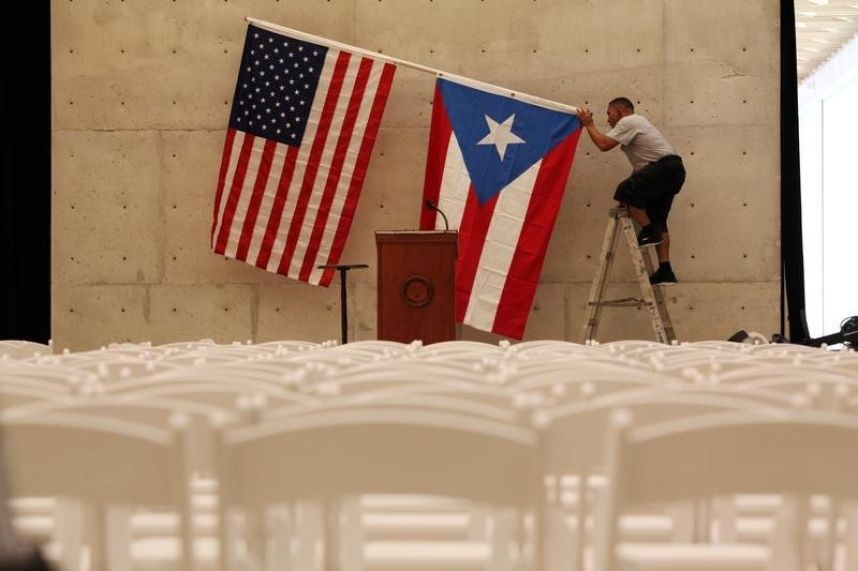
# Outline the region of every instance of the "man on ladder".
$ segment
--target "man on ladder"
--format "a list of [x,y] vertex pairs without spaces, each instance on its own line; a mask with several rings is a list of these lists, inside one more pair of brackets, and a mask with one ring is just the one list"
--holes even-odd
[[592,111],[586,107],[579,107],[578,116],[594,144],[602,151],[608,151],[619,145],[633,167],[633,174],[619,184],[614,194],[614,198],[628,207],[629,216],[642,227],[637,242],[641,247],[654,245],[657,249],[659,268],[650,275],[651,285],[666,285],[675,284],[677,280],[670,264],[667,219],[674,195],[680,191],[685,179],[685,171],[681,158],[660,132],[644,117],[635,113],[633,103],[625,97],[617,97],[608,104],[607,116],[611,129],[607,134],[601,132],[594,124]]

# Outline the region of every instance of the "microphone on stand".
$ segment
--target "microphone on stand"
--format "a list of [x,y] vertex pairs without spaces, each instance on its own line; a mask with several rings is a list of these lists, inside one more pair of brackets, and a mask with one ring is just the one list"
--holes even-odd
[[444,221],[445,225],[445,230],[449,232],[449,225],[448,220],[446,216],[442,210],[431,200],[427,199],[424,204],[426,208],[428,208],[437,212],[441,215]]

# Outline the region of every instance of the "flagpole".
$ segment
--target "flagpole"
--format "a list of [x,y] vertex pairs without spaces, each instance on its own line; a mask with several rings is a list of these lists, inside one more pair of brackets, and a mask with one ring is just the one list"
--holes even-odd
[[567,105],[525,93],[513,91],[502,87],[447,72],[434,68],[338,42],[329,39],[247,16],[246,21],[258,27],[271,31],[288,34],[293,37],[310,42],[329,45],[341,49],[362,54],[366,56],[434,75],[489,92],[513,98],[550,109],[577,115],[578,111],[577,107]]

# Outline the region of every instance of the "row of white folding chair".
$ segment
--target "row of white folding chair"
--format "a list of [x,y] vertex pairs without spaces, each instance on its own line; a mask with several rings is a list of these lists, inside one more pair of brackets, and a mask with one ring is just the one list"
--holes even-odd
[[[196,414],[212,417],[216,412],[210,411],[208,403],[199,402],[206,391],[230,389],[237,393],[248,389],[236,383],[237,379],[234,374],[226,374],[220,385],[207,376],[208,381],[187,382],[188,379],[177,378],[174,383],[166,382],[155,384],[142,392],[138,386],[136,391],[98,393],[81,398],[77,397],[50,398],[40,402],[8,408],[4,412],[8,420],[17,420],[23,418],[43,417],[58,413],[82,415],[87,414],[98,417],[102,422],[115,415],[120,418],[136,418],[141,415],[151,423],[164,422],[170,411],[181,410],[187,415]],[[185,393],[191,400],[187,403],[176,399]],[[434,403],[434,408],[445,408]],[[446,422],[449,418],[445,418],[438,422]],[[162,392],[156,392],[152,390],[157,389]]]
[[[466,462],[479,457],[478,449],[505,449],[498,446],[489,447],[488,443],[517,433],[537,435],[526,472],[559,474],[595,472],[602,469],[604,456],[597,445],[589,450],[583,444],[601,441],[607,409],[592,412],[589,418],[571,430],[568,419],[550,425],[541,435],[526,426],[503,426],[483,421],[477,424],[471,416],[454,419],[439,412],[421,415],[412,410],[368,408],[364,410],[345,409],[314,417],[242,427],[226,433],[224,471],[235,470],[239,475],[225,476],[225,495],[238,499],[224,498],[224,506],[248,505],[256,507],[268,503],[336,493],[343,494],[372,491],[461,494],[490,500],[491,486],[483,482],[480,489],[471,489],[480,482],[468,478],[469,470],[476,470],[480,478],[488,477],[482,470],[487,467],[495,479],[512,474],[519,474],[505,494],[534,488],[522,487],[521,464],[498,472],[498,466],[488,461],[472,467]],[[637,403],[642,411],[648,405],[659,419],[679,414],[697,414],[702,411],[743,406],[747,408],[758,407],[758,403],[724,398],[719,401],[708,395],[695,400],[689,399],[667,404],[658,399]],[[262,465],[269,466],[271,456],[282,450],[295,452],[285,456],[282,467],[267,474]],[[542,491],[531,492],[532,509],[543,515]],[[420,438],[438,439],[438,444],[420,456]],[[463,443],[479,439],[480,445],[462,452]],[[289,456],[308,460],[297,464],[288,463]],[[540,515],[537,526],[540,538],[543,519]],[[543,544],[539,539],[536,553],[542,553]],[[525,450],[506,458],[521,458]],[[494,485],[510,485],[505,478]],[[570,436],[579,438],[570,445]]]
[[[504,350],[496,346],[469,342],[454,342],[426,348],[385,343],[381,354],[367,348],[367,344],[357,348],[339,347],[306,350],[286,354],[262,350],[264,346],[213,346],[201,353],[197,348],[182,355],[183,364],[190,366],[217,366],[231,361],[249,363],[257,359],[272,359],[279,363],[292,360],[322,365],[329,364],[335,368],[393,358],[405,360],[447,360],[453,362],[476,364],[501,362],[505,361],[527,363],[535,353],[527,349],[513,350],[513,345]],[[722,369],[726,366],[741,368],[750,357],[746,352],[728,352],[698,351],[685,346],[671,347],[664,346],[616,352],[606,351],[601,347],[589,347],[555,343],[555,347],[570,348],[574,350],[539,355],[540,360],[563,362],[567,359],[600,362],[619,362],[635,366],[649,364],[651,369],[661,372],[698,365]],[[156,361],[149,352],[156,349],[143,348],[137,359],[119,350],[91,352],[53,357],[47,364],[57,364],[89,373],[95,373],[102,379],[128,378],[151,373],[158,366],[158,371],[179,366],[179,362],[162,359]],[[169,347],[160,349],[162,356],[178,349]],[[391,346],[398,347],[399,353],[393,357],[389,354]],[[753,366],[760,364],[758,360],[749,364]],[[778,359],[773,359],[772,364],[778,364]]]
[[50,354],[52,351],[52,346],[34,342],[18,340],[0,340],[0,361],[28,359],[42,355]]
[[[366,411],[368,414],[364,420],[371,425],[377,424],[382,421],[376,411]],[[398,419],[394,419],[395,422],[410,423],[415,423],[417,420],[409,410],[409,415],[407,419],[400,417]],[[262,430],[263,427],[248,427],[235,432],[236,435],[242,431],[246,434],[251,433],[255,430],[257,431]],[[260,459],[257,463],[264,461],[266,457],[270,458],[270,455],[275,452],[273,449],[260,455]],[[259,482],[254,482],[252,486],[254,490],[265,490],[264,482],[260,488]],[[315,475],[317,476],[322,473],[317,466],[314,470],[311,466],[310,475]],[[299,443],[302,442],[308,443],[313,442],[318,443],[317,439],[313,438],[305,440],[303,438],[299,438]],[[445,426],[449,424],[449,418],[444,419],[439,419],[436,424],[444,425]],[[352,429],[353,417],[348,414],[345,414],[348,419],[347,423]],[[342,424],[341,420],[334,419],[333,423],[335,426]],[[307,430],[307,427],[299,427],[303,437],[306,436],[303,431]],[[312,455],[314,451],[312,448],[305,451],[308,455]],[[291,465],[288,469],[294,472],[296,467]],[[363,452],[358,455],[358,460],[364,457]],[[444,465],[438,465],[437,469],[444,469]],[[379,443],[374,438],[369,440],[377,444]],[[265,426],[265,430],[271,430],[271,426]],[[312,485],[320,484],[315,481],[312,481]],[[270,434],[262,436],[267,439],[270,435]],[[326,420],[331,423],[331,418]],[[257,466],[257,468],[262,468],[262,466]],[[331,469],[329,465],[327,469]],[[472,419],[466,419],[470,421]],[[264,470],[259,471],[264,472]]]

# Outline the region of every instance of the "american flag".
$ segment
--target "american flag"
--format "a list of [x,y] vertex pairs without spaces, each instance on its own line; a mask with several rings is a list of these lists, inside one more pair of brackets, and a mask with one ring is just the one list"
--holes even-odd
[[[484,330],[521,339],[535,294],[548,244],[559,209],[581,131],[581,123],[575,114],[553,110],[444,79],[437,79],[424,188],[424,199],[436,203],[448,216],[451,228],[459,229],[459,243],[455,282],[457,321]],[[426,230],[444,227],[433,210],[423,208],[419,227]]]
[[335,271],[317,269],[318,264],[337,264],[349,231],[394,74],[395,65],[341,49],[297,39],[251,24],[248,28],[225,142],[215,201],[211,239],[214,252],[272,272],[317,285],[328,286]]

